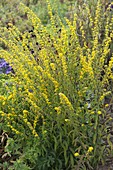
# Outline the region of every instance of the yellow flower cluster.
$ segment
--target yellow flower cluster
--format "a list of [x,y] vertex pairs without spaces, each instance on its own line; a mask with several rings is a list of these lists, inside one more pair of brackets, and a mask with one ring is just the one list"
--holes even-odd
[[[93,69],[91,65],[90,59],[88,63],[86,57],[87,56],[81,56],[81,66],[82,64],[81,76],[82,76],[84,75],[82,74],[88,73],[91,78],[94,78]],[[83,77],[81,77],[81,78],[82,78]]]
[[70,109],[68,110],[74,111],[74,109],[71,103],[67,97],[66,98],[65,94],[61,93],[59,93],[61,104],[67,105],[66,106]]
[[91,146],[88,148],[88,153],[92,152],[94,148]]
[[61,109],[60,106],[58,107],[53,108],[58,112],[56,113],[60,114],[61,113]]
[[65,55],[64,57],[62,53],[60,53],[59,56],[61,60],[63,69],[64,76],[67,76],[67,67]]
[[97,112],[99,115],[103,113],[100,111]]
[[28,118],[29,112],[27,110],[23,110],[23,114],[22,118],[24,121],[28,126],[32,132],[32,134],[36,137],[38,137],[38,135],[36,131],[35,132],[36,125],[38,118],[36,115],[33,126],[32,125],[28,120]]
[[77,152],[73,154],[75,155],[73,156],[78,157],[79,155],[79,153]]

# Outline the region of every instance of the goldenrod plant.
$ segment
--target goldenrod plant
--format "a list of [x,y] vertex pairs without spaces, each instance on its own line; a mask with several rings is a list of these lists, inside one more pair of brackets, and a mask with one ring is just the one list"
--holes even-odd
[[104,164],[104,159],[112,153],[113,146],[111,141],[111,137],[108,131],[109,126],[112,119],[112,115],[108,113],[106,108],[109,107],[109,103],[106,103],[105,97],[112,98],[112,90],[109,83],[112,83],[113,75],[112,69],[113,65],[113,55],[111,46],[113,45],[113,18],[111,4],[108,7],[103,14],[103,5],[100,0],[96,1],[96,7],[93,17],[88,5],[84,3],[85,12],[88,19],[87,28],[88,26],[88,35],[87,32],[85,22],[79,18],[77,13],[74,13],[73,21],[70,21],[67,17],[63,23],[57,12],[53,16],[53,12],[49,0],[47,0],[48,12],[50,19],[50,24],[44,26],[39,18],[27,7],[20,2],[20,8],[26,12],[29,22],[32,23],[32,30],[27,30],[23,33],[19,31],[17,27],[9,23],[7,29],[5,26],[2,30],[2,35],[0,39],[6,49],[0,49],[0,57],[5,59],[10,65],[13,68],[14,72],[8,75],[8,79],[1,81],[0,92],[0,114],[2,129],[9,133],[10,138],[7,140],[6,151],[10,156],[16,154],[16,160],[11,164],[9,169],[24,170],[30,169],[37,170],[88,170],[95,169],[100,162]]

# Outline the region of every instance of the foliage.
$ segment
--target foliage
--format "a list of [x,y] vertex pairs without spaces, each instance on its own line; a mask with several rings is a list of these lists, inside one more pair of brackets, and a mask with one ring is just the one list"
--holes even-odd
[[[14,74],[10,76],[10,79],[1,81],[0,92],[0,116],[2,120],[1,124],[5,130],[11,133],[11,137],[8,139],[5,151],[12,155],[17,152],[18,158],[10,168],[18,170],[22,168],[26,169],[41,170],[58,170],[91,169],[95,168],[98,162],[103,162],[106,155],[109,154],[113,147],[108,134],[108,129],[111,118],[106,112],[105,97],[110,96],[112,93],[109,83],[113,78],[112,68],[113,62],[113,55],[111,47],[113,43],[113,16],[109,5],[103,16],[103,4],[99,1],[95,1],[94,13],[91,12],[89,5],[84,3],[84,8],[85,16],[78,15],[78,12],[74,13],[73,21],[71,21],[66,18],[62,20],[58,15],[56,9],[54,15],[49,1],[47,1],[48,7],[48,15],[50,19],[50,23],[44,26],[39,18],[27,7],[21,3],[19,8],[27,14],[28,21],[31,25],[32,29],[25,32],[22,32],[16,27],[9,22],[8,27],[1,28],[3,32],[1,40],[6,50],[0,49],[0,57],[6,60],[14,70]],[[88,18],[87,23],[83,22],[85,18]],[[109,146],[105,145],[106,140]],[[80,21],[80,16],[84,17]]]
[[[44,25],[48,23],[49,21],[49,15],[48,15],[46,2],[41,0],[16,0],[18,1],[12,0],[1,0],[0,3],[1,10],[0,15],[1,20],[0,25],[2,27],[7,26],[7,25],[9,22],[17,26],[20,31],[23,31],[31,29],[31,24],[28,19],[27,21],[27,16],[25,12],[19,9],[19,3],[21,2],[23,3],[31,9],[41,20]],[[58,8],[58,12],[60,12],[60,16],[63,17],[68,9],[67,3],[65,4],[61,4],[58,0],[56,1],[52,0],[49,2],[51,2],[53,10],[54,12],[54,7],[55,9],[57,4]]]

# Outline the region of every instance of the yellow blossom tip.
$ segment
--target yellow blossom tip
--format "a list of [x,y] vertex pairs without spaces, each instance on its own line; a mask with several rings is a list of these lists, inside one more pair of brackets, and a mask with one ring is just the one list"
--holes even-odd
[[88,148],[88,152],[92,152],[94,148],[92,146]]
[[79,153],[77,152],[73,154],[75,155],[73,156],[78,157],[79,155]]
[[69,122],[69,119],[65,119],[65,122]]
[[105,107],[108,107],[109,105],[110,104],[106,104]]
[[23,110],[24,115],[25,114],[29,112],[27,110]]
[[96,112],[100,115],[103,113],[100,111]]

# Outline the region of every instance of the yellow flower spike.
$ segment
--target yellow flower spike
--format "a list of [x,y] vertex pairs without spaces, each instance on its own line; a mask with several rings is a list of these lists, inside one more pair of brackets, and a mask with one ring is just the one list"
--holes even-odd
[[42,93],[42,95],[44,98],[47,104],[50,105],[51,103],[49,100],[48,95],[44,93]]
[[0,100],[3,101],[7,100],[6,99],[6,97],[2,96],[0,96]]
[[38,121],[39,116],[36,116],[33,124],[34,129],[35,129]]
[[74,156],[76,157],[80,156],[78,152],[74,153]]
[[61,103],[64,104],[66,104],[70,110],[74,111],[74,109],[71,103],[67,97],[66,98],[65,94],[61,93],[59,93]]
[[20,132],[16,129],[15,129],[8,121],[7,126],[11,128],[11,130],[15,132],[16,134],[20,134],[21,136],[21,132]]
[[38,137],[39,136],[33,128],[32,133],[35,137]]
[[55,92],[58,90],[59,84],[51,75],[52,74],[50,74],[46,72],[46,74],[48,77],[53,83],[55,88]]
[[64,54],[60,53],[59,56],[61,58],[63,70],[64,76],[67,76],[67,68],[66,57],[62,55]]
[[54,63],[50,63],[50,66],[54,72],[56,69],[55,64]]
[[28,112],[27,110],[23,110],[23,115],[24,121],[28,122],[27,121],[27,118],[26,120]]
[[88,148],[88,153],[92,152],[94,148],[92,146]]

